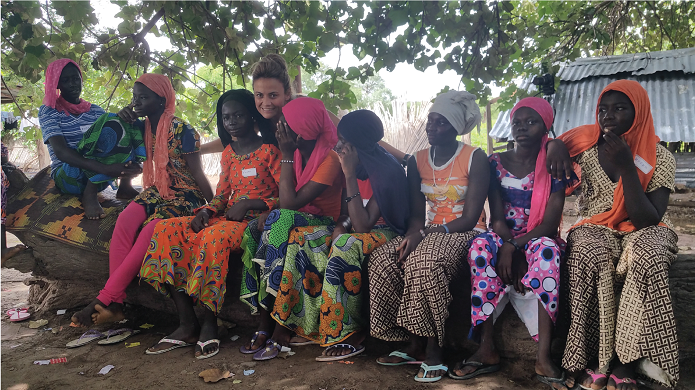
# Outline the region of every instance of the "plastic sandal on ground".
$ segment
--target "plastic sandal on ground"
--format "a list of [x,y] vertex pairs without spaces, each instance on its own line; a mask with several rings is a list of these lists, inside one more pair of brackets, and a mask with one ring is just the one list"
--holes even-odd
[[446,374],[448,367],[442,364],[438,365],[430,366],[423,362],[420,367],[424,372],[422,377],[420,377],[416,374],[414,378],[415,381],[420,382],[430,383],[438,381],[442,379],[443,375],[435,377],[426,377],[430,371],[442,370]]
[[[322,355],[316,358],[316,361],[322,362],[335,361],[341,360],[355,356],[360,354],[365,351],[365,347],[361,345],[355,346],[348,344],[343,343],[341,344],[337,344],[327,347]],[[347,354],[343,355],[329,356],[325,353],[336,348],[345,348],[350,350],[351,352]]]
[[468,361],[464,360],[461,365],[460,369],[467,366],[475,367],[476,370],[468,374],[461,376],[454,374],[452,370],[447,374],[453,379],[460,380],[464,380],[469,379],[485,374],[494,372],[499,371],[500,367],[499,364],[485,364],[478,362],[472,361]]
[[423,362],[415,359],[404,352],[400,351],[393,351],[387,356],[399,357],[397,358],[405,359],[401,362],[397,362],[393,363],[383,362],[377,359],[377,363],[381,365],[388,366],[412,365],[421,365]]
[[614,381],[615,385],[613,387],[614,390],[616,385],[624,383],[631,384],[637,384],[637,381],[628,377],[623,378],[619,378],[612,374],[609,377],[609,379]]
[[536,375],[536,379],[542,383],[548,385],[552,390],[556,389],[555,384],[558,384],[567,388],[568,389],[572,389],[577,386],[570,386],[566,384],[567,377],[567,373],[563,370],[561,377],[557,378],[554,378],[541,375]]
[[26,320],[30,318],[30,313],[28,313],[28,309],[26,308],[15,308],[7,311],[6,315],[7,314],[10,322],[20,322]]
[[278,356],[280,352],[290,352],[292,348],[282,346],[276,342],[269,338],[266,348],[260,350],[254,354],[253,359],[257,361],[261,361],[270,360]]
[[[145,352],[145,354],[152,355],[156,355],[164,353],[171,351],[175,349],[191,346],[193,345],[180,340],[169,339],[165,337],[158,342],[155,346],[148,348]],[[173,344],[175,345],[163,350],[151,351],[150,349],[162,343]]]
[[66,345],[67,348],[74,348],[82,346],[92,342],[98,340],[108,337],[106,335],[96,330],[91,329],[82,334],[78,339],[70,341]]
[[133,335],[138,334],[141,330],[135,330],[128,328],[122,328],[114,330],[108,330],[106,333],[106,339],[98,341],[98,345],[109,345],[118,343],[127,339]]
[[[264,345],[257,347],[259,348],[252,349],[247,349],[243,344],[239,349],[241,353],[246,354],[254,354],[259,351],[266,347]],[[263,335],[268,339],[269,339],[269,335],[267,332],[263,331],[257,331],[251,339],[251,346],[252,348],[256,341],[259,335]],[[266,343],[267,345],[267,340]]]
[[[220,349],[219,347],[220,343],[220,339],[211,339],[209,340],[204,342],[198,341],[197,344],[201,349],[201,355],[195,357],[199,360],[210,358],[214,356],[219,353]],[[206,354],[204,354],[204,349],[207,345],[217,343],[217,349],[213,352]]]
[[600,388],[596,388],[592,386],[600,379],[603,378],[603,379],[607,379],[607,375],[606,374],[596,373],[592,370],[590,369],[585,369],[584,372],[592,378],[592,385],[588,387],[582,385],[578,383],[578,385],[581,389],[588,390],[604,390],[606,389],[606,385]]

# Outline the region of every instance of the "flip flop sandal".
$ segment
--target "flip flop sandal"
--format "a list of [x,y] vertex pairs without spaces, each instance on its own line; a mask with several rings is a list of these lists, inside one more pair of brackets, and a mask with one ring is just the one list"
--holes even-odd
[[20,322],[28,319],[29,318],[31,314],[28,313],[28,309],[26,308],[14,308],[16,309],[12,309],[8,310],[6,314],[8,315],[10,323],[11,322]]
[[435,377],[427,377],[427,374],[431,371],[442,370],[446,372],[448,371],[448,367],[442,364],[433,366],[430,366],[423,362],[419,367],[424,370],[423,377],[418,377],[417,373],[413,379],[418,382],[423,382],[430,383],[438,381],[442,379],[443,375]]
[[403,359],[405,361],[392,363],[388,362],[382,362],[377,359],[377,363],[381,365],[388,366],[412,365],[420,365],[424,362],[418,361],[404,352],[400,351],[393,351],[387,356],[394,356]]
[[91,329],[82,334],[78,339],[68,342],[66,345],[67,348],[74,348],[82,346],[94,341],[102,339],[107,337],[106,335],[96,330]]
[[300,336],[296,336],[292,338],[295,339],[299,339],[303,341],[294,342],[290,341],[289,346],[292,347],[303,346],[317,344],[313,341],[308,339],[306,339]]
[[[327,347],[322,355],[316,358],[316,361],[323,362],[336,361],[352,357],[360,354],[365,351],[365,347],[361,345],[356,346],[356,347],[350,344],[336,344],[331,346]],[[351,352],[345,355],[335,356],[327,356],[326,352],[337,348],[346,348],[351,350]]]
[[536,379],[542,383],[543,383],[547,385],[551,387],[550,388],[554,390],[557,389],[552,385],[557,384],[564,386],[568,389],[573,389],[574,387],[566,384],[566,373],[564,370],[560,378],[554,378],[541,375],[536,375]]
[[282,346],[276,342],[269,338],[266,348],[260,350],[254,354],[253,359],[257,361],[261,361],[270,360],[277,357],[280,352],[290,352],[292,348]]
[[[598,380],[602,378],[607,378],[607,374],[596,373],[592,370],[590,369],[586,369],[584,370],[587,375],[591,376],[592,380],[592,386]],[[592,387],[587,387],[580,384],[577,385],[582,389],[587,390],[597,390]],[[602,388],[598,389],[599,390],[603,390],[607,389],[605,384]]]
[[[210,358],[214,356],[219,353],[220,349],[219,347],[220,343],[220,339],[210,339],[210,340],[203,342],[199,341],[195,344],[201,348],[201,355],[195,357],[199,360]],[[203,354],[204,348],[210,344],[213,344],[211,343],[216,343],[217,345],[217,349],[213,352],[207,354]]]
[[449,372],[448,374],[450,378],[458,380],[464,380],[473,378],[484,374],[496,372],[500,369],[500,364],[484,364],[479,362],[471,361],[469,362],[465,360],[461,363],[461,368],[468,366],[476,368],[476,370],[468,374],[461,376],[454,374],[453,371]]
[[[259,346],[258,348],[252,349],[247,349],[243,344],[239,349],[241,353],[246,354],[254,354],[259,351],[265,348],[264,346]],[[269,338],[269,334],[267,332],[263,331],[257,331],[251,339],[251,346],[252,348],[260,334],[261,335],[264,335],[267,339]],[[266,343],[267,345],[267,340]]]
[[[633,384],[637,384],[637,381],[628,377],[623,378],[619,378],[612,374],[609,377],[609,379],[612,379],[616,385],[624,383]],[[616,387],[614,386],[613,386],[614,388]]]
[[118,343],[127,339],[133,335],[140,333],[140,330],[135,330],[128,328],[122,328],[114,330],[108,330],[106,333],[106,339],[98,341],[98,345],[109,345]]
[[158,342],[155,346],[163,343],[174,344],[174,345],[164,350],[152,351],[148,348],[145,352],[145,354],[152,355],[156,355],[164,353],[171,351],[175,349],[186,347],[194,345],[195,344],[190,344],[183,341],[179,340],[170,339],[165,337]]

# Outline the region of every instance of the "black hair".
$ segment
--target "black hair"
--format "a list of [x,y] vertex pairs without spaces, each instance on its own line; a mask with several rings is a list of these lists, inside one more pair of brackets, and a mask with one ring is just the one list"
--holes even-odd
[[229,101],[236,101],[242,104],[249,112],[252,117],[258,125],[264,144],[270,144],[277,145],[277,141],[275,137],[275,132],[273,131],[269,120],[265,119],[259,112],[255,104],[255,99],[253,93],[245,89],[236,89],[225,92],[218,100],[216,109],[217,121],[217,133],[224,147],[232,143],[232,136],[225,130],[221,112],[223,104]]

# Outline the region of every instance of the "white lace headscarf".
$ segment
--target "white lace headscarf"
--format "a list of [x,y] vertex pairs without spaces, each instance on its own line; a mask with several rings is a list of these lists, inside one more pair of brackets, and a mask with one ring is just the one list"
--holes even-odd
[[464,135],[469,133],[480,123],[481,117],[480,109],[476,101],[476,96],[465,91],[448,91],[437,96],[434,102],[428,112],[435,112],[445,117],[453,126],[457,131],[459,135]]

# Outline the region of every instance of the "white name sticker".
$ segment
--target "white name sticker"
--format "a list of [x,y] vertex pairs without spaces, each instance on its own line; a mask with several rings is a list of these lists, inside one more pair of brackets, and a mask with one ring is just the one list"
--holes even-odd
[[504,187],[509,188],[519,189],[523,189],[522,182],[522,180],[520,179],[509,177],[503,177],[501,181],[501,185]]
[[634,162],[635,166],[639,169],[645,174],[648,174],[654,168],[640,156],[639,155],[635,155]]
[[248,168],[242,170],[242,176],[245,177],[255,177],[257,174],[256,168]]

